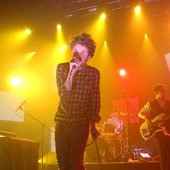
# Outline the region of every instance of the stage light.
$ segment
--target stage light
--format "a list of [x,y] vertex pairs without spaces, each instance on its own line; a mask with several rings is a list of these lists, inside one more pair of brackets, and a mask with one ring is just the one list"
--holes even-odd
[[103,12],[100,17],[101,20],[105,20],[106,16],[105,12],[104,14]]
[[104,41],[104,45],[107,45],[107,41]]
[[34,50],[32,53],[32,56],[36,54],[36,52]]
[[31,30],[30,29],[26,29],[25,32],[26,35],[30,35],[31,34]]
[[29,62],[36,53],[37,52],[33,51],[31,52],[26,54],[25,61],[25,63]]
[[67,44],[66,46],[65,44],[61,46],[61,51],[65,51],[67,47]]
[[61,30],[62,26],[59,24],[57,24],[57,29],[60,30]]
[[138,6],[136,6],[134,10],[135,10],[135,13],[140,13],[141,12],[141,8],[138,4]]
[[125,69],[120,69],[119,71],[119,75],[122,77],[126,76],[126,74],[127,74]]
[[59,46],[63,46],[64,42],[64,39],[61,25],[59,23],[57,26],[57,36],[56,34],[57,38],[56,36],[57,44]]
[[[23,42],[24,39],[25,41],[27,37],[31,34],[31,30],[27,28],[27,29],[22,30],[17,32],[15,35],[16,44],[20,43],[18,42]],[[13,40],[14,42],[14,39]]]
[[144,36],[147,40],[148,38],[148,34],[146,32]]
[[20,77],[12,77],[11,80],[11,85],[15,87],[20,87],[22,85],[22,81]]
[[96,21],[92,26],[92,27],[87,28],[89,29],[88,33],[89,32],[94,36],[92,37],[96,37],[95,41],[96,39],[96,41],[100,41],[100,39],[102,44],[104,40],[103,37],[104,39],[105,29],[105,17],[106,17],[105,13],[101,13]]

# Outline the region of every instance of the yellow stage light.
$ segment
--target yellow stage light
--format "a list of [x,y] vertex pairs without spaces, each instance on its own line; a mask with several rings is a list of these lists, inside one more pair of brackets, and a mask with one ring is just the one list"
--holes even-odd
[[66,46],[65,44],[61,46],[61,50],[63,51],[67,48],[67,44]]
[[104,41],[104,45],[107,45],[107,41]]
[[31,34],[31,30],[30,29],[26,29],[25,32],[26,35],[30,35]]
[[21,42],[22,39],[22,43],[24,39],[25,40],[27,36],[29,36],[31,34],[31,30],[27,28],[27,29],[20,31],[16,34],[16,40],[19,42]]
[[34,50],[32,53],[32,56],[36,54],[36,52]]
[[135,13],[140,13],[141,12],[141,8],[138,4],[138,6],[136,6],[134,10],[135,10]]
[[145,38],[149,39],[148,38],[148,34],[146,32],[144,36],[146,37]]
[[61,27],[62,28],[60,24],[58,24],[57,27],[57,38],[56,36],[57,41],[57,45],[60,46],[63,44],[64,44],[64,40],[62,31]]
[[104,14],[103,12],[100,17],[101,20],[105,20],[106,16],[105,12]]
[[11,85],[15,87],[20,87],[22,85],[22,81],[20,77],[12,77],[11,80]]
[[33,51],[31,52],[26,54],[25,57],[25,64],[31,60],[32,58],[36,53],[37,52]]
[[98,42],[100,42],[102,45],[104,40],[105,34],[105,20],[106,16],[105,13],[101,13],[103,14],[100,14],[96,21],[94,23],[91,27],[89,27],[87,31],[95,37],[95,41]]
[[57,29],[60,30],[61,30],[62,26],[59,24],[57,24]]

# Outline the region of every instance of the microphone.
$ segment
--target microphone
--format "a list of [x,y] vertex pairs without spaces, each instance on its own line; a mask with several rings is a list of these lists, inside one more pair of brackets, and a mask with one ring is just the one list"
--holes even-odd
[[22,109],[22,106],[26,103],[25,99],[17,108],[15,111],[16,112],[20,109]]
[[72,67],[72,69],[75,69],[76,67],[75,63]]

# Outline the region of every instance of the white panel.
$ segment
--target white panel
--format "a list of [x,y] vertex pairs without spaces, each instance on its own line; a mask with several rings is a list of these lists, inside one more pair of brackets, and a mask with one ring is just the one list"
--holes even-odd
[[170,72],[170,53],[166,53],[165,56],[166,62],[169,70]]
[[[17,94],[10,93],[8,92],[0,91],[0,120],[16,121],[23,122],[24,122],[24,111],[20,109],[18,109],[19,107],[24,101],[23,97]],[[24,107],[23,105],[22,107]]]

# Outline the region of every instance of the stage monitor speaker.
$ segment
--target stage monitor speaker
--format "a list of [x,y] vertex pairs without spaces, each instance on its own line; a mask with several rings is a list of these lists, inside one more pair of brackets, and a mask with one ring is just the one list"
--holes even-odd
[[0,169],[3,170],[38,170],[38,154],[39,142],[21,138],[13,137],[0,136]]

